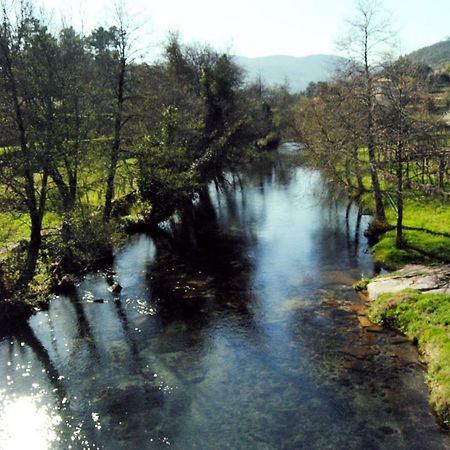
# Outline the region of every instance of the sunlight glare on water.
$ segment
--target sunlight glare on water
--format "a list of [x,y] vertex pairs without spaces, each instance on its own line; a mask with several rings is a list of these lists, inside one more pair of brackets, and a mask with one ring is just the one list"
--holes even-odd
[[63,421],[59,415],[52,413],[46,405],[41,405],[39,399],[27,396],[23,396],[15,399],[9,400],[4,406],[0,418],[0,434],[1,450],[22,450],[26,449],[41,450],[47,450],[52,442],[57,441],[57,434],[55,428]]

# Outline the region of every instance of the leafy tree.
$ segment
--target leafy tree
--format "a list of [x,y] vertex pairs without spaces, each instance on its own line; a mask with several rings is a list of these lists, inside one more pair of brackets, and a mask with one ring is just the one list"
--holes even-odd
[[[364,141],[364,130],[358,126],[360,113],[355,107],[352,94],[353,90],[352,81],[341,81],[331,84],[320,84],[315,99],[305,99],[300,106],[300,131],[301,139],[307,144],[315,163],[321,167],[325,167],[329,175],[346,186],[357,197],[364,192],[358,149]],[[357,185],[353,187],[352,173],[356,176]],[[346,170],[342,176],[342,166]]]
[[138,180],[141,197],[151,205],[150,213],[147,218],[149,223],[156,224],[168,218],[177,209],[181,209],[192,200],[197,184],[197,173],[192,169],[187,150],[179,136],[184,133],[179,133],[180,124],[178,111],[173,107],[167,107],[160,125],[160,132],[155,136],[145,136],[139,146],[138,160],[139,176]]
[[59,56],[58,78],[60,83],[60,96],[58,108],[59,133],[58,164],[54,165],[54,180],[59,189],[64,211],[73,211],[77,197],[79,172],[84,156],[87,151],[87,141],[92,135],[92,128],[94,124],[94,83],[92,79],[92,60],[86,49],[86,40],[72,28],[65,28],[60,31],[58,40]]
[[[1,104],[3,112],[2,133],[13,146],[4,149],[1,159],[0,174],[2,184],[6,187],[6,192],[11,193],[10,201],[14,202],[14,207],[26,212],[30,220],[30,238],[27,248],[26,258],[14,290],[24,290],[33,277],[42,243],[42,223],[46,207],[48,184],[50,169],[50,155],[47,147],[40,140],[43,132],[51,133],[48,127],[42,120],[43,102],[48,101],[49,80],[40,77],[41,62],[33,58],[33,43],[37,43],[42,38],[51,48],[53,44],[47,36],[41,36],[42,30],[28,8],[23,8],[20,12],[17,26],[14,26],[8,14],[5,7],[2,12],[2,22],[0,28],[0,72],[2,85],[1,94]],[[34,86],[37,90],[36,95],[29,86]],[[51,58],[51,50],[48,56]]]
[[103,216],[106,223],[110,220],[115,189],[115,182],[117,167],[121,155],[123,136],[123,129],[129,118],[126,109],[127,96],[129,83],[129,73],[131,61],[131,38],[125,22],[126,17],[124,13],[119,11],[117,19],[117,26],[111,26],[108,30],[101,27],[93,31],[90,38],[90,43],[95,59],[96,72],[103,82],[102,103],[105,107],[106,113],[99,113],[107,119],[104,124],[106,132],[110,132],[110,122],[112,122],[112,142],[109,150],[107,166],[105,202]]

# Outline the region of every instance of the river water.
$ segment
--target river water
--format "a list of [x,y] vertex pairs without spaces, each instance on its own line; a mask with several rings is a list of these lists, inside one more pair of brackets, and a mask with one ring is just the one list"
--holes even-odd
[[162,230],[158,236],[136,235],[116,255],[114,264],[115,276],[124,289],[118,294],[109,293],[105,273],[94,273],[81,280],[74,295],[54,299],[48,309],[32,317],[27,328],[0,341],[0,448],[5,450],[91,448],[118,449],[176,448],[192,449],[450,449],[449,437],[441,432],[427,403],[424,367],[418,362],[415,348],[397,334],[366,325],[362,300],[350,286],[356,279],[373,274],[373,263],[362,233],[370,218],[358,215],[335,190],[326,186],[320,174],[291,162],[298,149],[295,145],[285,145],[273,162],[260,163],[240,177],[229,176],[222,189],[212,188],[198,197],[193,214]]

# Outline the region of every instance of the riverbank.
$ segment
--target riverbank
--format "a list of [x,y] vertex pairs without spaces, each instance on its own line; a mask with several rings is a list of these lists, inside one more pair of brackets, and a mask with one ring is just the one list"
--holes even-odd
[[436,412],[442,425],[448,430],[450,425],[450,297],[448,293],[450,284],[450,265],[437,267],[409,266],[395,273],[374,278],[366,285],[369,298],[372,302],[367,314],[373,322],[383,326],[393,328],[404,334],[413,342],[417,344],[421,357],[428,367],[428,371],[426,380],[430,390],[430,404]]
[[396,211],[391,208],[387,208],[386,212],[388,224],[392,229],[381,235],[377,243],[373,247],[375,262],[389,270],[396,270],[407,264],[426,264],[430,265],[450,262],[450,210],[447,199],[422,195],[419,194],[405,200],[404,217],[403,221],[405,245],[403,248],[397,248],[395,243],[396,233],[394,227],[396,220]]

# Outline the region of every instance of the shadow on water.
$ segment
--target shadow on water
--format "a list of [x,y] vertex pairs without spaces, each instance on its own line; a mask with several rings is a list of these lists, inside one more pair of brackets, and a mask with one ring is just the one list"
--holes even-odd
[[[427,406],[422,370],[413,347],[393,333],[361,327],[362,302],[350,286],[363,274],[370,275],[374,269],[362,232],[368,221],[354,205],[349,205],[335,188],[325,185],[319,173],[293,164],[291,152],[268,161],[262,161],[243,173],[227,175],[222,183],[201,192],[193,208],[158,231],[131,237],[129,244],[116,255],[114,267],[123,290],[119,293],[109,293],[105,273],[94,273],[81,280],[74,296],[54,299],[48,311],[31,318],[29,326],[16,335],[0,341],[1,376],[11,384],[1,385],[0,439],[10,448],[57,448],[92,448],[119,449],[138,448],[215,449],[327,449],[391,449],[448,448],[448,441],[440,432]],[[30,439],[13,446],[14,401],[25,396],[34,402],[30,412]],[[39,420],[41,409],[46,411],[45,420]]]
[[[161,230],[152,234],[156,249],[155,257],[149,273],[151,279],[149,284],[152,298],[156,300],[160,316],[169,322],[178,318],[196,320],[196,326],[202,326],[202,322],[208,323],[208,316],[230,311],[235,315],[239,315],[241,320],[251,320],[248,306],[252,298],[250,287],[252,264],[247,255],[249,248],[256,239],[250,229],[242,228],[231,230],[224,228],[224,217],[220,218],[210,196],[215,189],[201,191],[196,206],[185,213],[182,220],[165,231]],[[229,186],[220,187],[219,195],[226,205],[228,224],[237,222],[239,214],[236,200],[231,192]],[[245,200],[241,200],[240,208],[245,211]]]

